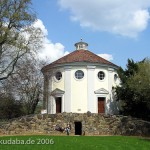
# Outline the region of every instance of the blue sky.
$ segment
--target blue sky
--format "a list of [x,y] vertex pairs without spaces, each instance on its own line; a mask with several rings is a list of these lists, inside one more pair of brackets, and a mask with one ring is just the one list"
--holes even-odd
[[88,49],[94,53],[104,57],[119,66],[125,68],[128,58],[131,58],[135,61],[140,61],[146,57],[150,57],[150,0],[97,0],[36,0],[32,0],[33,8],[37,13],[38,23],[37,21],[36,26],[41,27],[43,31],[46,36],[44,48],[43,48],[40,53],[44,59],[45,55],[50,62],[51,62],[75,50],[74,44],[80,40],[80,38],[83,38],[83,41],[88,43],[89,45]]

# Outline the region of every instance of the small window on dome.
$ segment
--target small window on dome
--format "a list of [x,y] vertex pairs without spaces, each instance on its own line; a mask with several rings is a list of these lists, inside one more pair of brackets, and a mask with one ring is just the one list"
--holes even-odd
[[82,79],[84,76],[84,72],[81,70],[77,70],[75,73],[75,77],[78,79]]
[[105,73],[103,71],[99,71],[101,72],[98,72],[98,77],[101,81],[102,80],[105,78]]
[[59,80],[62,78],[62,73],[61,72],[57,72],[55,75],[55,77],[58,81]]
[[83,45],[79,45],[79,48],[82,49],[83,47]]

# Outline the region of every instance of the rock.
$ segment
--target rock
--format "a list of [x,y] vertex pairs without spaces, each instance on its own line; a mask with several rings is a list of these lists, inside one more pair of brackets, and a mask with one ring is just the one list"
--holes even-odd
[[27,120],[23,117],[22,119],[21,117],[19,121],[22,123],[25,123],[26,121]]
[[0,134],[30,134],[34,133],[38,134],[38,133],[58,135],[63,134],[61,135],[66,135],[66,133],[62,131],[63,132],[57,131],[55,129],[56,125],[58,125],[63,129],[67,126],[68,122],[71,126],[71,134],[75,134],[75,122],[81,122],[82,128],[82,135],[85,131],[86,135],[121,135],[146,136],[150,136],[150,122],[140,120],[126,116],[97,114],[96,113],[94,114],[90,112],[88,112],[83,114],[73,113],[51,114],[47,114],[41,115],[41,114],[25,116],[18,118],[11,119],[10,121],[4,123],[0,122]]
[[48,115],[47,114],[43,114],[42,117],[43,121],[44,120],[48,118]]
[[62,120],[58,120],[55,122],[60,123],[62,122]]
[[58,116],[55,114],[51,114],[50,117],[52,122],[54,122],[56,117]]
[[28,122],[29,122],[34,118],[30,117],[27,117],[26,120]]
[[90,117],[92,113],[89,111],[87,111],[87,116]]
[[40,113],[39,115],[38,113],[37,118],[41,120],[42,119],[43,119],[42,115]]

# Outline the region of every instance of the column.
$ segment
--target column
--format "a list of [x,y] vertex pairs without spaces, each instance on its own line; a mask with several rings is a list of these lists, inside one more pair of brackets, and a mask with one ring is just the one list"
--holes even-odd
[[112,101],[113,101],[112,97],[112,93],[113,79],[113,73],[114,69],[112,68],[108,68],[108,87],[109,95],[106,100],[106,105],[107,103],[106,107],[107,105],[106,114],[112,114],[113,109],[112,111],[113,108],[111,108]]
[[48,95],[48,99],[47,106],[47,110],[48,114],[53,114],[54,113],[53,110],[53,101],[52,103],[53,99],[53,98],[50,94],[52,90],[52,74],[49,73],[48,78],[48,93],[47,91]]
[[114,69],[112,68],[108,68],[108,90],[110,94],[112,93],[112,89],[113,81],[113,73]]
[[49,82],[47,74],[44,74],[44,89],[43,102],[43,109],[47,109],[48,97],[48,92]]

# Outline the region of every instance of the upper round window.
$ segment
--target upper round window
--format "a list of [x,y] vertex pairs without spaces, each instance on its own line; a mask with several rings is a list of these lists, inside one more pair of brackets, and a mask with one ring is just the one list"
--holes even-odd
[[118,77],[118,75],[116,74],[114,74],[114,80],[116,81]]
[[98,72],[98,77],[101,81],[102,80],[105,78],[105,75],[103,71],[99,71],[101,72]]
[[62,73],[61,72],[57,72],[55,75],[55,77],[58,81],[59,80],[62,78]]
[[77,70],[75,73],[75,77],[78,79],[82,79],[84,76],[84,72],[81,70]]

